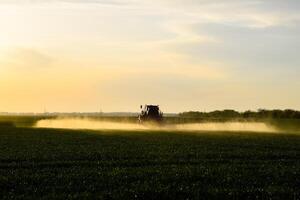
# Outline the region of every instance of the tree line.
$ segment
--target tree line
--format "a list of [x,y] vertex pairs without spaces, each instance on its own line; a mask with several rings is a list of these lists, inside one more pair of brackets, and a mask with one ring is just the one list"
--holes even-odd
[[192,111],[187,112],[179,113],[179,116],[185,118],[264,118],[285,119],[300,119],[300,111],[290,109],[282,110],[272,110],[260,109],[257,111],[251,111],[249,110],[244,112],[240,112],[233,110],[226,110],[218,111],[220,110],[210,112],[206,112]]

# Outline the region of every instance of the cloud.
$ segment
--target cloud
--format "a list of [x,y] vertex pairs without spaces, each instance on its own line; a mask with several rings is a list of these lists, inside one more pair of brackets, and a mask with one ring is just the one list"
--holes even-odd
[[[212,23],[229,24],[239,26],[257,28],[263,28],[273,26],[284,25],[289,22],[296,19],[300,19],[300,15],[298,11],[300,8],[300,1],[288,0],[284,1],[280,0],[271,1],[259,0],[230,0],[226,1],[222,0],[155,0],[157,7],[167,10],[167,13],[174,13],[180,15],[179,21],[185,20],[191,23]],[[177,19],[175,15],[173,18]]]
[[296,0],[274,0],[270,1],[262,0],[229,0],[227,1],[221,0],[146,0],[0,0],[0,4],[32,4],[47,3],[47,4],[56,3],[87,4],[93,4],[115,6],[125,6],[131,8],[139,8],[137,9],[132,9],[133,12],[141,11],[140,15],[157,16],[155,15],[166,16],[171,20],[169,21],[177,21],[181,22],[185,21],[191,23],[211,23],[230,24],[232,25],[256,28],[263,28],[272,26],[283,25],[294,20],[300,19],[300,15],[298,11],[300,8],[300,2]]
[[130,0],[129,1],[119,0],[0,0],[0,4],[29,4],[48,3],[73,3],[88,4],[93,3],[93,4],[112,5],[128,5],[130,2]]
[[[128,5],[130,4],[130,0],[129,1],[119,0],[83,0],[85,1],[81,0],[52,0],[54,1],[68,3],[86,3],[84,4],[90,3],[106,5]],[[44,0],[40,0],[42,1]]]
[[12,68],[26,69],[45,68],[50,67],[54,60],[53,58],[42,52],[35,49],[29,48],[15,48],[6,52],[1,61],[7,63],[7,66],[14,67]]
[[253,29],[249,27],[241,27],[230,25],[225,25],[214,23],[200,24],[193,24],[191,28],[196,34],[203,35],[209,35],[218,39],[222,42],[210,44],[184,44],[173,48],[173,50],[181,51],[185,51],[193,57],[204,58],[209,58],[213,60],[234,62],[239,61],[239,63],[250,64],[258,66],[264,65],[264,67],[269,67],[273,68],[277,65],[285,65],[289,62],[289,65],[299,65],[299,59],[297,55],[297,50],[300,46],[300,40],[298,36],[300,33],[300,29],[295,26],[293,27],[272,27],[261,29]]

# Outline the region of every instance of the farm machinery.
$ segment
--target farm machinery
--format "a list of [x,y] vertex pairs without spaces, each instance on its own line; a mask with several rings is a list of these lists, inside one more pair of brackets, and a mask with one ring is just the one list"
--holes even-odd
[[139,122],[142,123],[146,122],[155,123],[162,123],[163,119],[163,114],[159,108],[159,106],[157,105],[145,105],[144,108],[141,104],[140,109],[141,107],[141,112],[138,117]]

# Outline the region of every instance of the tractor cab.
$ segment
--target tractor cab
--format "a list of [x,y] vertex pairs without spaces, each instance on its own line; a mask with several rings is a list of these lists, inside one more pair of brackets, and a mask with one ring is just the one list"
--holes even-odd
[[158,105],[145,105],[144,108],[141,104],[141,112],[139,116],[139,121],[140,123],[147,122],[162,122],[163,117],[163,113],[160,110]]

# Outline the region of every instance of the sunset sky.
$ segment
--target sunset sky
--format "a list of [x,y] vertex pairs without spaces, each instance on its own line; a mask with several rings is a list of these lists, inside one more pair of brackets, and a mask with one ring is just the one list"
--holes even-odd
[[50,112],[96,112],[100,110],[105,112],[120,111],[138,112],[140,104],[159,104],[164,112],[178,112],[192,110],[207,111],[219,109],[254,110],[259,108],[276,109],[300,109],[300,0],[294,0],[30,0],[0,0],[0,112],[43,112],[45,109]]

